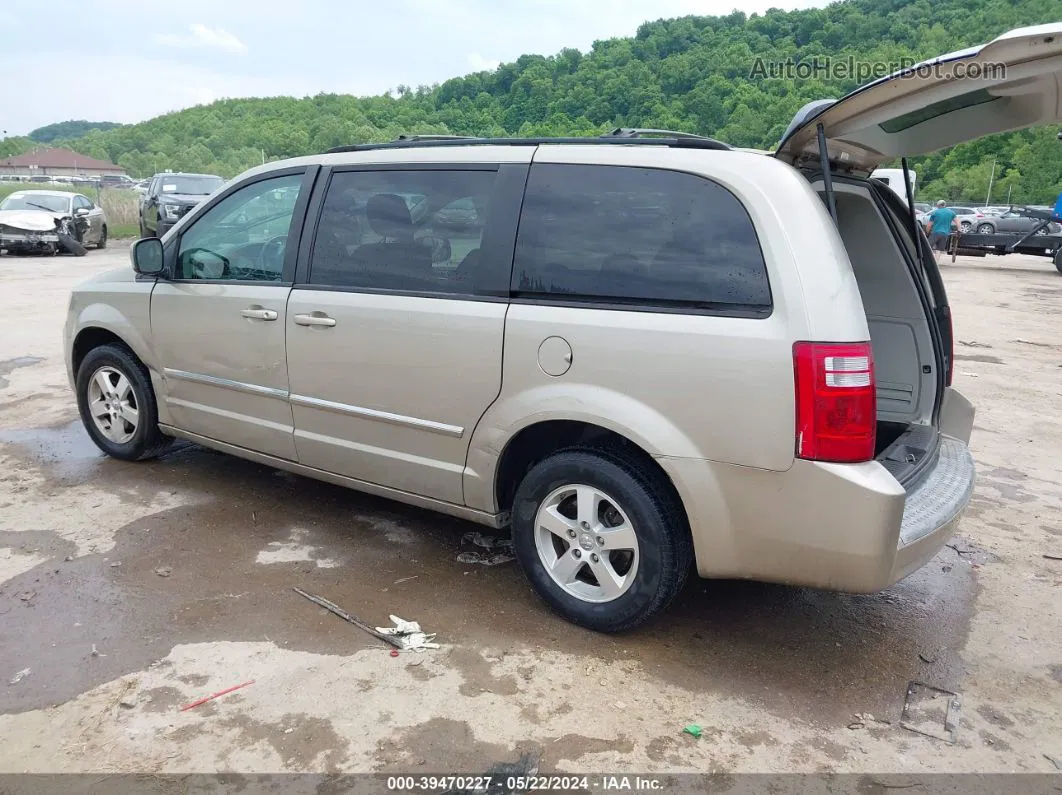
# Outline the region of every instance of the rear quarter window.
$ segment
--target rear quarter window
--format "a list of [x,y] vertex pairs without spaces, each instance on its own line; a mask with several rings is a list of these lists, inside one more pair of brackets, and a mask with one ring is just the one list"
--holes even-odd
[[715,182],[690,174],[649,168],[545,164],[532,166],[522,212],[515,255],[512,288],[514,297],[632,307],[657,307],[766,316],[770,312],[771,296],[763,254],[749,214],[733,193]]

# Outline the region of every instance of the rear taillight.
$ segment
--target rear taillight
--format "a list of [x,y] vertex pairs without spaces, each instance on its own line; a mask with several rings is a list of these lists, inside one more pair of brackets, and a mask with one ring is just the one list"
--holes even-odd
[[876,432],[876,405],[872,350],[871,343],[831,343],[797,342],[793,348],[796,397],[796,455],[800,458],[821,461],[850,463],[873,460]]

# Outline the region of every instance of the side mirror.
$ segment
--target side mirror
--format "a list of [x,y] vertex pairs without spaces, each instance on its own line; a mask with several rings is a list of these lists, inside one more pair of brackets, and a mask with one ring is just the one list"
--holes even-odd
[[160,238],[144,238],[135,242],[131,250],[131,256],[133,268],[136,273],[144,275],[158,275],[163,271],[164,265],[163,246]]
[[89,209],[83,208],[79,208],[75,210],[74,215],[78,217],[83,217],[89,215]]

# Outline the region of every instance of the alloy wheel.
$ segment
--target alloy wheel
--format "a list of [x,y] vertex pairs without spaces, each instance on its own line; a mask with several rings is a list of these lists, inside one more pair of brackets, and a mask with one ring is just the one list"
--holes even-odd
[[639,549],[637,534],[626,513],[616,500],[596,487],[580,484],[569,484],[553,490],[541,504],[535,517],[534,534],[536,548],[541,562],[551,578],[568,594],[583,601],[595,603],[611,602],[626,593],[634,583],[638,571]]
[[96,427],[105,438],[117,444],[126,444],[134,437],[139,424],[139,409],[135,392],[129,379],[119,370],[110,366],[103,366],[95,371],[88,383],[88,402],[89,412]]

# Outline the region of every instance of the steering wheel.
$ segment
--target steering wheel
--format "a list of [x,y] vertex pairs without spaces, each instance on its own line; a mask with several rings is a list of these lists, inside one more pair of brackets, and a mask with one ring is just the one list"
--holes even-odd
[[272,237],[262,245],[259,256],[259,266],[262,271],[278,274],[283,270],[287,239],[288,235],[284,234]]

